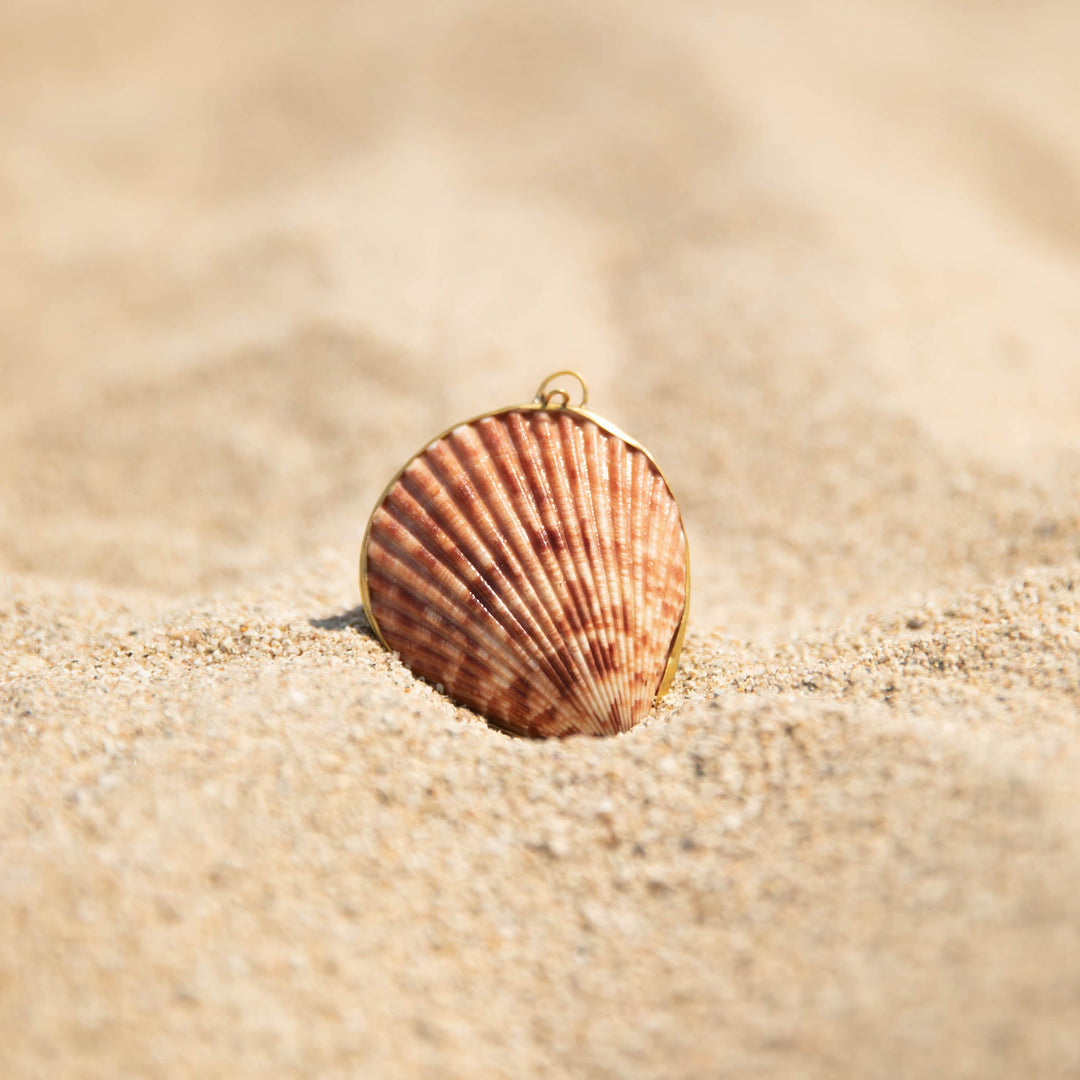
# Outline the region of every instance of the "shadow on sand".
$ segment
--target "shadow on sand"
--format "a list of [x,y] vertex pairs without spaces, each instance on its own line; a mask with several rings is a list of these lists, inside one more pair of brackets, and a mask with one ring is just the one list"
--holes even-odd
[[368,637],[375,639],[375,635],[368,621],[362,606],[357,606],[342,613],[318,618],[309,618],[309,624],[315,628],[330,631],[345,631],[350,630]]

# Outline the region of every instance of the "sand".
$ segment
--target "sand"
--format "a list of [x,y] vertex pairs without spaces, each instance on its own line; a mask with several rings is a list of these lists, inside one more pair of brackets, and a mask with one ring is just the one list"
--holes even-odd
[[[429,3],[11,0],[0,9],[0,1075],[6,1078],[183,1077],[1074,1077],[1080,1074],[1080,276],[1080,7],[1068,0],[1013,3]],[[543,375],[569,365],[587,374],[594,408],[651,448],[679,494],[693,551],[694,595],[684,661],[672,692],[644,725],[622,737],[539,743],[507,738],[416,680],[366,630],[355,577],[359,543],[372,503],[397,466],[438,430],[478,412],[529,399]]]

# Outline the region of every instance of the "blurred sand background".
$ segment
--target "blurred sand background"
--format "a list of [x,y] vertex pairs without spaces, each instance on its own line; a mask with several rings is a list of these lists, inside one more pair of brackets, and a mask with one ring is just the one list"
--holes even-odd
[[[1070,1],[354,3],[329,0],[3,0],[0,25],[0,1076],[75,1077],[1077,1077],[1080,1062],[1080,6]],[[397,466],[437,430],[477,412],[528,399],[545,373],[569,365],[587,374],[595,409],[646,443],[664,466],[682,502],[695,560],[691,632],[675,689],[645,726],[617,739],[533,743],[503,737],[415,680],[367,634],[354,575],[370,506]]]

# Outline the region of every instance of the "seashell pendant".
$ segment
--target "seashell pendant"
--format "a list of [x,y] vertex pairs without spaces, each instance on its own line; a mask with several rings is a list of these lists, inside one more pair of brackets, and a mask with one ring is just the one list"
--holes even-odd
[[[504,730],[527,736],[606,735],[627,730],[641,720],[673,680],[686,627],[689,587],[688,549],[678,505],[658,465],[641,445],[587,409],[587,386],[576,372],[559,372],[543,381],[533,402],[491,412],[447,430],[406,463],[384,491],[370,518],[361,549],[360,584],[366,616],[375,633],[413,672]],[[581,383],[581,404],[572,405],[567,390],[549,385],[566,375]]]

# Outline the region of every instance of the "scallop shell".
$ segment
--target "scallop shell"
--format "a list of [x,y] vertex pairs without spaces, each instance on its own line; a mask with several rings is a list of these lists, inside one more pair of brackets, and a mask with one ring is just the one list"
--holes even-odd
[[379,637],[417,674],[501,727],[524,736],[611,735],[639,723],[673,675],[683,630],[688,584],[687,546],[678,506],[663,476],[646,451],[600,419],[579,409],[524,406],[482,416],[437,438],[405,466],[374,510],[362,554],[361,577],[366,609]]

